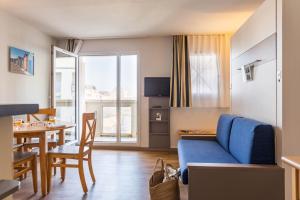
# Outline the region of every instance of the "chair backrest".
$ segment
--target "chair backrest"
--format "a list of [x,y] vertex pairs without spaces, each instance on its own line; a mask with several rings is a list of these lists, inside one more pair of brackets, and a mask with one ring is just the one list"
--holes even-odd
[[[55,117],[56,115],[56,109],[54,108],[46,108],[42,109],[38,109],[40,110],[36,113],[32,114],[28,114],[27,117],[27,122],[30,122],[31,121],[31,117],[33,117],[36,121],[40,121],[47,120],[51,117]],[[40,117],[42,116],[43,118]]]
[[80,143],[80,147],[79,151],[81,154],[84,150],[84,147],[87,147],[92,148],[94,141],[95,134],[96,128],[96,114],[94,113],[83,113],[82,126],[82,133]]

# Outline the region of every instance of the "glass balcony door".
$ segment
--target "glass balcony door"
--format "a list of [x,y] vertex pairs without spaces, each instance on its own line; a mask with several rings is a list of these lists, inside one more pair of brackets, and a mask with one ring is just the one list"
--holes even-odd
[[81,75],[80,84],[81,92],[84,96],[82,106],[82,112],[97,112],[97,125],[95,141],[97,142],[112,143],[137,143],[137,56],[135,55],[122,56],[116,55],[110,56],[80,56],[80,67]]
[[85,78],[81,82],[84,86],[82,95],[84,95],[83,112],[97,112],[97,119],[96,134],[95,141],[108,142],[117,142],[117,56],[85,56],[80,58],[80,66],[82,69],[83,74],[80,76]]
[[137,91],[137,55],[126,55],[124,56],[120,56],[120,119],[121,133],[120,142],[136,142],[137,138],[137,100],[138,102],[137,96],[138,92]]
[[[56,108],[56,119],[61,121],[75,123],[73,124],[78,124],[77,109],[77,96],[78,92],[77,81],[77,76],[78,56],[69,52],[64,50],[57,47],[53,47],[52,50],[53,62],[52,71],[52,75],[51,105],[52,107]],[[76,128],[72,128],[65,131],[65,138],[66,142],[74,141],[78,139],[77,130],[77,126]]]

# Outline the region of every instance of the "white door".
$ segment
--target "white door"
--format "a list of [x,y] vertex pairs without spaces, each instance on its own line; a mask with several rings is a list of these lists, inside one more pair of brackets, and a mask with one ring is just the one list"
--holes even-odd
[[56,117],[58,121],[59,120],[72,123],[77,124],[77,128],[72,128],[65,131],[65,138],[66,142],[74,141],[78,140],[78,102],[78,80],[77,76],[78,66],[78,56],[70,52],[64,50],[57,47],[52,47],[52,69],[51,88],[51,106],[55,108],[57,113]]

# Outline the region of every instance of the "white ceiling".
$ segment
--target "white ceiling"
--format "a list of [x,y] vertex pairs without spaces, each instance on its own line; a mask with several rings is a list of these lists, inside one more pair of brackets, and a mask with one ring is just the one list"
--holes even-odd
[[51,36],[59,38],[72,37],[85,39],[90,38],[137,37],[179,34],[231,32],[236,30],[264,0],[0,0],[0,8],[7,12],[16,16],[25,21],[30,23]]

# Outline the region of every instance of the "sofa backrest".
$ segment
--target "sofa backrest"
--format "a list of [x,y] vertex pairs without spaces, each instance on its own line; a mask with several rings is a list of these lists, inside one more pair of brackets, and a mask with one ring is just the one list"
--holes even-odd
[[235,118],[233,122],[229,142],[229,150],[232,155],[241,163],[248,164],[275,164],[275,139],[273,127],[269,125],[253,120],[245,118]]
[[218,121],[217,130],[216,136],[217,138],[218,143],[227,151],[229,151],[229,142],[230,134],[232,126],[233,120],[238,117],[238,116],[226,114],[222,114],[224,115],[221,115]]

